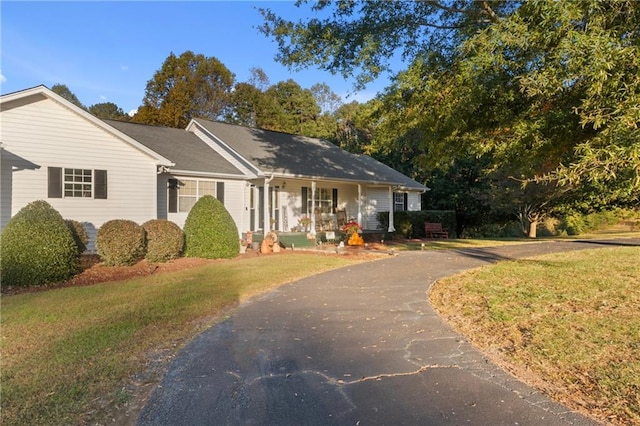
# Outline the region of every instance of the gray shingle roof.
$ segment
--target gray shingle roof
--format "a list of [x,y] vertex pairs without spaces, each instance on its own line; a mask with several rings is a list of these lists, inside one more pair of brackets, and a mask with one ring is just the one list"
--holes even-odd
[[239,177],[244,176],[241,172],[194,134],[185,130],[172,128],[109,120],[103,121],[176,164],[172,169],[184,171],[238,175]]
[[326,141],[307,137],[257,129],[200,119],[193,120],[222,141],[255,166],[265,173],[334,180],[344,180],[396,185],[409,189],[426,190],[425,186],[368,156],[352,154]]

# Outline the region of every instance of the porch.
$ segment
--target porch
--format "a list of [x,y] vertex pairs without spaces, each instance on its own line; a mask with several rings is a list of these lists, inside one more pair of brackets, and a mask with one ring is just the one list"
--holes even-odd
[[[285,232],[277,231],[278,240],[286,249],[305,248],[311,248],[316,247],[321,243],[332,243],[337,244],[341,241],[345,240],[346,234],[341,231],[327,231],[317,232],[314,238],[308,238],[309,233],[305,232]],[[382,231],[364,230],[361,235],[366,243],[372,243],[390,239],[390,233]],[[262,231],[252,233],[252,243],[258,243],[257,248],[265,236]],[[246,241],[247,237],[247,233],[243,233],[242,238]]]

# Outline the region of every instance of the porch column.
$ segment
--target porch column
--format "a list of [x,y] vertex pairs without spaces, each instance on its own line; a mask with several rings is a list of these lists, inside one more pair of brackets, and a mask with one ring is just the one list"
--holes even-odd
[[389,195],[389,221],[388,232],[393,232],[395,231],[394,224],[394,206],[393,189],[390,185],[388,191]]
[[271,230],[270,219],[270,212],[271,210],[269,185],[273,177],[269,178],[265,178],[264,185],[264,193],[263,200],[264,198],[263,217],[263,228],[264,237]]
[[358,184],[358,204],[357,221],[360,225],[364,227],[364,225],[362,222],[362,188],[361,184]]
[[316,233],[316,220],[315,209],[316,211],[315,202],[315,198],[316,189],[317,185],[315,181],[311,181],[311,210],[309,213],[311,220],[311,231],[310,231],[314,236]]

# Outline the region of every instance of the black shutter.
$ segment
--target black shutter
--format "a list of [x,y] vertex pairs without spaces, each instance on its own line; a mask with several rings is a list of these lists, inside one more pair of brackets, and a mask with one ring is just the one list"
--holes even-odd
[[168,179],[168,213],[177,213],[178,203],[178,179]]
[[58,167],[48,167],[48,198],[62,198],[62,168]]
[[304,215],[308,214],[308,188],[306,187],[302,187],[302,206],[301,213]]
[[333,188],[332,191],[332,213],[335,213],[337,209],[338,203],[338,190],[337,188]]
[[107,199],[107,170],[94,170],[94,199]]
[[224,194],[225,196],[224,189],[224,182],[217,182],[216,185],[216,196],[219,201],[223,204],[224,204]]
[[403,195],[404,199],[403,197],[404,208],[403,209],[404,211],[408,211],[408,193],[404,193]]

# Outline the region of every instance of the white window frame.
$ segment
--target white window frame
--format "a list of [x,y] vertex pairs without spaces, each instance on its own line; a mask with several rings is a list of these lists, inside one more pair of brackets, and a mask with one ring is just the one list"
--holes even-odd
[[405,193],[401,192],[395,192],[393,193],[394,199],[394,211],[405,211]]
[[[217,194],[217,181],[213,180],[197,179],[178,179],[177,204],[177,209],[178,213],[188,213],[196,202],[204,195],[211,195],[216,198]],[[194,184],[195,193],[183,194],[186,189],[186,182],[193,182]]]
[[[315,208],[317,212],[324,213],[332,213],[334,203],[333,202],[333,188],[317,187],[315,193]],[[311,196],[307,201],[307,211],[311,213],[312,203]],[[308,189],[308,194],[311,195],[311,188]]]
[[69,168],[63,168],[63,175],[62,179],[63,189],[63,198],[93,198],[94,189],[93,186],[93,169]]

